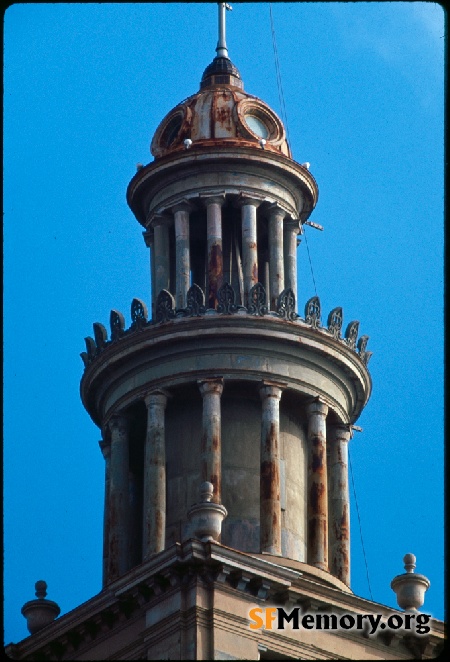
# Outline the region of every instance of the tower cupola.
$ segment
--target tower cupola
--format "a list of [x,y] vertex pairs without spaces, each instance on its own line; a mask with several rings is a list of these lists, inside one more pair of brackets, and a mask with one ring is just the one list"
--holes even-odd
[[[318,199],[318,187],[309,169],[293,160],[282,121],[266,103],[244,91],[239,72],[229,59],[225,39],[225,3],[219,3],[219,39],[214,60],[204,71],[199,91],[172,109],[160,123],[150,145],[155,160],[137,170],[127,189],[127,202],[144,231],[144,239],[150,250],[151,310],[142,300],[132,300],[130,327],[121,313],[111,310],[111,335],[101,323],[94,324],[94,338],[87,338],[81,392],[84,405],[102,431],[101,447],[106,461],[104,576],[105,585],[173,544],[201,536],[199,520],[221,519],[221,544],[252,555],[267,554],[281,564],[285,558],[307,565],[316,578],[349,591],[349,511],[347,447],[352,428],[370,396],[371,381],[368,369],[367,335],[358,339],[359,322],[352,320],[344,332],[342,307],[333,308],[324,327],[319,297],[306,301],[303,318],[297,308],[298,292],[305,293],[297,275],[297,248],[302,230]],[[212,485],[211,500],[194,507],[200,485]],[[220,527],[213,525],[215,541]]]

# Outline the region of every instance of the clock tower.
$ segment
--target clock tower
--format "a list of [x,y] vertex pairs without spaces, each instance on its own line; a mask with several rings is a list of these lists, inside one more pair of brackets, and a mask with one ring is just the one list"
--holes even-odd
[[[318,200],[318,186],[308,167],[294,161],[282,121],[265,102],[247,92],[238,69],[229,58],[225,37],[225,3],[219,3],[219,36],[215,59],[204,70],[198,90],[167,113],[151,138],[152,162],[138,167],[127,188],[128,205],[141,227],[150,256],[149,303],[133,298],[128,321],[122,312],[112,309],[108,326],[96,321],[82,354],[81,401],[102,435],[100,445],[105,461],[105,505],[102,591],[69,614],[49,623],[9,651],[15,659],[402,659],[435,655],[443,639],[442,623],[434,620],[431,634],[423,638],[402,630],[387,635],[360,632],[263,628],[249,628],[251,609],[299,609],[305,614],[361,615],[380,614],[385,621],[397,611],[355,596],[351,589],[349,492],[347,450],[353,427],[370,397],[368,336],[359,334],[358,320],[345,321],[341,306],[325,313],[317,296],[305,301],[297,275],[297,243]],[[395,581],[405,594],[418,583],[426,591],[426,578],[400,576]],[[402,608],[412,607],[409,596],[403,597]]]

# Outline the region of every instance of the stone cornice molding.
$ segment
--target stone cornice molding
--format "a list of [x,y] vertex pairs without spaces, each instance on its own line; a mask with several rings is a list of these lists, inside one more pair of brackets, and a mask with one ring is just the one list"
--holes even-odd
[[[305,572],[286,567],[267,560],[212,543],[190,540],[183,543],[177,543],[146,562],[134,568],[108,586],[100,593],[50,624],[44,629],[18,643],[6,647],[7,654],[13,659],[20,659],[58,652],[62,659],[72,659],[71,650],[82,654],[83,648],[95,639],[96,645],[110,636],[112,626],[116,635],[132,618],[139,617],[163,594],[168,595],[191,585],[197,579],[214,589],[241,593],[249,602],[258,603],[277,599],[277,604],[300,606],[307,610],[322,609],[334,613],[382,614],[384,620],[394,613],[404,613],[353,595],[350,590],[327,584],[325,572],[323,580],[317,577],[317,569],[312,577],[308,576],[309,565],[303,564]],[[444,642],[444,622],[430,619],[431,633],[425,637],[416,637],[397,632],[393,635],[410,650],[416,649],[419,643],[434,650]],[[385,653],[387,644],[381,631],[377,638],[368,640],[374,648],[381,648]],[[364,633],[350,633],[352,639],[360,640]]]

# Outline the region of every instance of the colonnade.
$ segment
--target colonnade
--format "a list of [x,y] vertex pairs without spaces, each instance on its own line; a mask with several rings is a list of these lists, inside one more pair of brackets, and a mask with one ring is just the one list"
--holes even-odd
[[[297,263],[296,258],[297,236],[300,230],[299,221],[292,220],[277,203],[260,205],[265,201],[243,194],[233,201],[234,207],[240,210],[242,250],[243,304],[248,305],[249,290],[259,281],[267,285],[263,264],[258,273],[258,219],[261,212],[268,220],[268,260],[270,307],[275,310],[278,296],[286,288],[291,288],[297,294]],[[150,251],[153,305],[158,293],[163,289],[170,290],[171,285],[177,308],[184,308],[191,278],[190,229],[191,214],[196,207],[190,201],[184,200],[162,213],[154,214],[144,236]],[[227,198],[225,194],[200,197],[200,203],[206,210],[206,237],[207,255],[205,267],[206,286],[206,303],[209,308],[216,307],[218,291],[224,281],[223,242],[223,224],[222,211]],[[171,284],[169,251],[169,232],[173,226],[175,237],[175,282]]]
[[[328,571],[349,586],[350,580],[349,492],[347,443],[350,437],[349,426],[327,424],[328,406],[317,398],[306,405],[307,425],[307,563],[323,570]],[[105,462],[104,583],[109,583],[130,569],[130,520],[128,487],[129,475],[129,424],[126,414],[115,414],[109,419],[101,446]],[[144,451],[142,561],[165,549],[166,509],[165,410],[169,394],[159,390],[149,393],[144,399],[147,410],[147,425]],[[262,405],[261,416],[260,466],[260,552],[281,556],[280,443],[280,400],[286,384],[264,381],[258,387]],[[214,487],[214,501],[221,504],[221,398],[223,390],[223,378],[215,377],[198,381],[203,407],[200,464],[201,481],[210,481]]]

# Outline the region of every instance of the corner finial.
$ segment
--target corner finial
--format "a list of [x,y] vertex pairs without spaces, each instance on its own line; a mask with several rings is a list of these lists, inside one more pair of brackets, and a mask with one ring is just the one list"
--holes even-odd
[[405,573],[398,575],[392,580],[391,585],[392,590],[396,593],[397,598],[397,602],[400,608],[406,611],[415,612],[423,605],[425,593],[428,589],[430,585],[430,581],[423,575],[414,573],[416,565],[416,558],[414,554],[408,553],[403,558]]
[[216,49],[217,57],[223,57],[228,58],[228,52],[226,44],[226,22],[225,15],[227,10],[233,10],[230,4],[221,1],[218,5],[218,43]]

